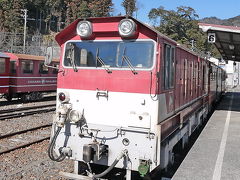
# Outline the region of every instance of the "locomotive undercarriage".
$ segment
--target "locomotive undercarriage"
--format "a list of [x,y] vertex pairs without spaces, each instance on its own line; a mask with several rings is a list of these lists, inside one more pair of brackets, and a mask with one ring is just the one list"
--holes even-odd
[[8,94],[4,94],[2,97],[9,101],[10,101],[14,98],[20,99],[24,102],[33,101],[42,100],[43,98],[43,93],[41,92],[30,92],[28,93],[24,93]]
[[192,112],[193,113],[188,114],[188,118],[184,120],[182,120],[182,123],[180,127],[173,133],[168,137],[161,142],[161,155],[160,160],[161,160],[160,164],[160,168],[165,171],[167,171],[169,167],[173,165],[175,162],[175,154],[174,150],[177,144],[179,145],[179,142],[181,143],[180,146],[181,145],[180,149],[182,150],[185,148],[189,141],[190,136],[203,124],[204,120],[206,120],[208,112],[209,112],[208,109],[207,105],[205,105],[201,107]]
[[[131,171],[138,171],[143,176],[144,176],[158,165],[156,148],[158,139],[156,135],[147,130],[143,130],[131,128],[109,127],[103,126],[96,129],[90,125],[88,129],[83,128],[82,130],[76,125],[70,124],[72,123],[67,123],[60,133],[58,139],[56,143],[55,149],[61,149],[71,147],[68,152],[70,158],[76,161],[75,168],[78,175],[80,171],[81,172],[89,177],[96,178],[100,178],[106,175],[114,168],[126,169],[126,179],[131,180]],[[102,165],[109,167],[102,172],[96,175],[96,171],[90,167],[90,164],[95,164],[96,168]],[[84,162],[86,168],[80,169],[85,166],[79,166],[80,162]],[[64,138],[64,144],[58,142],[59,139],[62,143]],[[69,177],[69,174],[64,174]],[[76,175],[71,175],[75,178]]]

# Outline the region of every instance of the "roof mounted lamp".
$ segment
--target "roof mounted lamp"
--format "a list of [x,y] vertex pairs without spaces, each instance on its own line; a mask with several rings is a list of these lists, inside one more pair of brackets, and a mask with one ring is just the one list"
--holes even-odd
[[131,37],[135,35],[136,33],[137,26],[135,22],[131,19],[125,18],[127,19],[122,19],[119,24],[118,27],[119,34],[123,37]]
[[93,31],[92,24],[91,22],[84,20],[79,22],[78,22],[76,30],[77,34],[83,38],[87,38],[91,36]]

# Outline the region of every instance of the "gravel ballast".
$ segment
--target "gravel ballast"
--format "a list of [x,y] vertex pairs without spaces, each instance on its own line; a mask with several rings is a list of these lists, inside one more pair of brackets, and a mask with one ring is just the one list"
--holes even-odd
[[25,180],[34,179],[38,179],[36,180],[45,179],[43,180],[49,179],[53,180],[64,179],[58,175],[59,171],[73,172],[73,161],[67,159],[60,163],[56,162],[50,160],[47,154],[47,150],[49,142],[47,140],[37,144],[35,144],[23,149],[11,152],[0,156],[1,161],[0,162],[0,179],[6,180],[21,179],[27,179]]
[[[48,157],[47,150],[49,144],[49,140],[45,140],[45,141],[20,149],[4,154],[0,155],[0,180],[16,180],[20,179],[27,180],[33,179],[40,180],[54,180],[65,179],[58,175],[60,171],[73,172],[73,161],[66,159],[62,162],[54,162]],[[0,121],[0,136],[8,133],[27,129],[50,123],[52,122],[55,112],[48,112],[50,113],[34,114],[36,115],[27,116],[20,118],[16,118]],[[1,110],[8,107],[1,108],[0,106]]]

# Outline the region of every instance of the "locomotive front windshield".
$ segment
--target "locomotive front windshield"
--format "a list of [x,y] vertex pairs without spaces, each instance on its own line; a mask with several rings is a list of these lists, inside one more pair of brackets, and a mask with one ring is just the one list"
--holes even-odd
[[146,69],[150,69],[153,65],[153,61],[154,43],[151,41],[109,41],[105,42],[99,41],[88,41],[84,42],[67,42],[65,49],[64,62],[64,66],[76,68],[81,67],[92,67],[99,68],[97,67],[112,68],[123,68]]

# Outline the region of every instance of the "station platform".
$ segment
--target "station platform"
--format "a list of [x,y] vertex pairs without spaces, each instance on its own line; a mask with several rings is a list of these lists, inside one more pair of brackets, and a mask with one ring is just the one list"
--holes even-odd
[[233,89],[225,95],[219,104],[209,120],[204,129],[198,138],[172,178],[172,180],[240,180],[240,88],[238,87]]

